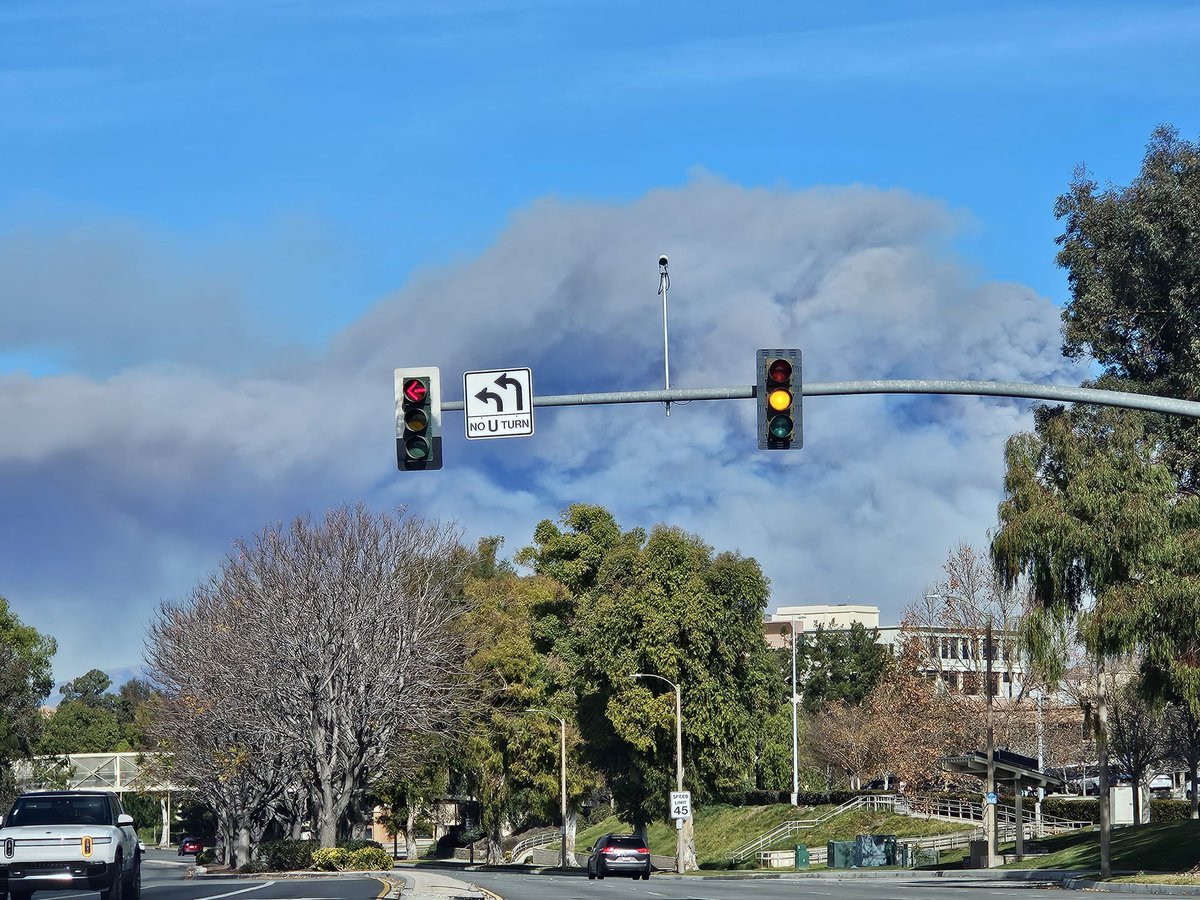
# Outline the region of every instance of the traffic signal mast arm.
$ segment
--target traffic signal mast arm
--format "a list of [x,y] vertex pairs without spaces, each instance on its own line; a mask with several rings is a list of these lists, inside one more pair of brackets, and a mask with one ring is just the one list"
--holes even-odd
[[[865,394],[933,394],[995,396],[1064,402],[1079,402],[1200,418],[1200,402],[1158,396],[1084,388],[1015,382],[941,380],[873,380],[819,383],[805,382],[799,392],[803,397]],[[588,393],[533,397],[533,406],[570,406],[630,403],[654,403],[709,400],[751,399],[757,397],[757,386]],[[464,410],[462,400],[441,403],[442,410]]]

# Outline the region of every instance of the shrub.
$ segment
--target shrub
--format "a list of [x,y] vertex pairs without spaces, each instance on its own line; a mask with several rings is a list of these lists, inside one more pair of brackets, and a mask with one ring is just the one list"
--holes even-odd
[[312,856],[313,868],[321,871],[341,870],[346,868],[350,855],[350,851],[339,847],[333,848],[317,848],[313,850]]
[[215,862],[215,851],[210,848],[205,848],[195,855],[195,864],[199,866],[205,866]]
[[1064,819],[1097,823],[1099,819],[1099,802],[1098,798],[1080,799],[1047,798],[1042,804],[1043,815]]
[[1191,813],[1191,804],[1190,800],[1166,799],[1150,799],[1150,821],[1155,823],[1179,821],[1190,819]]
[[262,872],[267,870],[265,865],[260,861],[251,860],[238,867],[237,872],[244,874],[253,874]]
[[337,841],[336,847],[347,850],[352,852],[367,848],[383,849],[383,845],[376,841],[367,839],[352,838],[348,838]]
[[313,852],[320,845],[313,840],[283,839],[263,843],[259,849],[259,855],[267,868],[274,871],[290,871],[311,869],[313,865]]
[[346,868],[357,871],[371,871],[390,870],[394,864],[390,853],[379,846],[374,847],[363,847],[350,853]]

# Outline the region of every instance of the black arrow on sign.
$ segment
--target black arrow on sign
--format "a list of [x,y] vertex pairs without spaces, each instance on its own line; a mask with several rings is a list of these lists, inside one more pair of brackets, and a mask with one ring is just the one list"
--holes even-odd
[[516,409],[519,411],[523,409],[523,389],[521,383],[517,380],[504,373],[493,382],[498,386],[503,387],[511,387],[515,389],[517,396]]
[[489,399],[495,401],[498,413],[503,412],[503,401],[499,394],[489,391],[486,387],[474,396],[483,403],[487,403]]

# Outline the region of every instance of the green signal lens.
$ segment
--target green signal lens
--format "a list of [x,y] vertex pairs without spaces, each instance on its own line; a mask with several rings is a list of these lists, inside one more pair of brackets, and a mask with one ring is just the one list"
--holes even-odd
[[786,439],[790,437],[793,431],[793,421],[788,415],[778,415],[771,418],[769,424],[769,431],[772,438],[779,439]]
[[429,442],[423,437],[416,436],[408,438],[404,443],[405,454],[408,459],[413,460],[428,460],[431,456]]

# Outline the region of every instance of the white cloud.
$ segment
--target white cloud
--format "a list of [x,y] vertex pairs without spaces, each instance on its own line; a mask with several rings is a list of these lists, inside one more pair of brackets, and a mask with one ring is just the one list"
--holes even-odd
[[[752,401],[678,404],[667,419],[658,405],[539,409],[533,438],[467,443],[460,413],[446,413],[445,469],[437,473],[397,473],[394,463],[392,369],[404,365],[440,365],[447,399],[461,398],[461,371],[508,365],[531,365],[538,395],[657,388],[662,384],[661,306],[656,294],[658,253],[672,256],[671,349],[673,387],[749,385],[758,346],[802,347],[806,380],[948,377],[1078,383],[1080,375],[1058,356],[1058,309],[1019,285],[977,284],[944,248],[961,219],[937,203],[898,191],[746,189],[699,173],[690,184],[617,205],[544,200],[519,213],[491,247],[472,260],[419,275],[339,335],[326,357],[282,370],[271,347],[229,324],[234,337],[249,343],[241,358],[267,360],[251,374],[233,365],[199,367],[193,349],[222,348],[221,329],[193,329],[189,344],[169,345],[178,364],[130,365],[108,378],[11,376],[0,380],[0,410],[7,436],[0,448],[0,490],[7,499],[0,540],[0,587],[23,619],[60,637],[59,678],[137,663],[144,624],[158,600],[180,597],[211,569],[234,537],[256,531],[273,520],[360,498],[382,509],[402,504],[427,517],[459,520],[468,538],[503,533],[509,552],[529,542],[536,522],[577,501],[611,508],[625,528],[668,522],[698,532],[718,549],[738,549],[759,559],[774,584],[776,603],[854,600],[879,604],[890,621],[936,577],[947,552],[961,539],[983,543],[1000,495],[1004,438],[1032,423],[1023,403],[979,398],[810,398],[805,405],[805,449],[785,454],[756,451]],[[150,244],[133,240],[123,250],[134,264],[167,274],[160,281],[122,280],[101,334],[123,334],[153,305],[155,290],[182,291]],[[71,297],[72,271],[55,273],[56,296]],[[238,323],[242,310],[221,300],[221,322]],[[88,329],[62,329],[60,340],[86,342]]]

